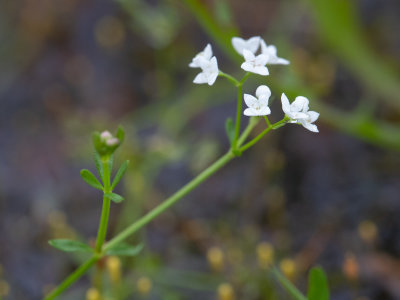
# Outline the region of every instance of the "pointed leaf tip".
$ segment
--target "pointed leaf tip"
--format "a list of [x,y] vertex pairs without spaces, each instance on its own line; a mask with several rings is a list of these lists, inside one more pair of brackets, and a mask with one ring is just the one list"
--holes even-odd
[[52,239],[54,240],[49,240],[48,243],[53,247],[59,250],[67,252],[93,252],[93,248],[86,244],[85,243],[74,240],[64,239]]
[[124,199],[121,195],[114,193],[106,193],[105,196],[112,200],[112,201],[116,203],[120,203],[120,202],[124,201]]
[[112,183],[111,187],[112,191],[120,181],[125,173],[129,164],[129,160],[126,160],[121,166],[117,172],[117,173],[114,178]]
[[128,244],[124,243],[121,243],[116,245],[112,248],[110,249],[105,253],[108,255],[127,256],[135,256],[139,254],[140,252],[144,247],[143,243],[135,246],[132,246]]
[[327,278],[325,273],[321,267],[316,267],[312,269],[311,270],[309,274],[309,284],[307,296],[308,300],[329,300],[329,288]]
[[88,170],[86,169],[82,169],[80,172],[80,174],[83,180],[89,185],[93,187],[102,191],[103,191],[103,187],[96,177],[95,176],[95,175]]

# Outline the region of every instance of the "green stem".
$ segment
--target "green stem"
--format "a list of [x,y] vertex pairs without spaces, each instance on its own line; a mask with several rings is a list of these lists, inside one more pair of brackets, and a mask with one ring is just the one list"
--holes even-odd
[[153,209],[141,218],[129,226],[124,230],[108,242],[104,247],[104,251],[106,251],[123,241],[131,235],[143,227],[155,218],[173,205],[208,178],[217,171],[224,166],[231,160],[236,156],[230,151],[223,156],[213,164],[206,169],[191,181],[162,203]]
[[268,127],[263,131],[256,137],[249,142],[247,143],[238,150],[241,152],[242,152],[253,146],[256,143],[271,130],[274,129],[276,129],[286,124],[287,120],[286,116],[285,118],[275,123]]
[[238,90],[237,99],[237,110],[235,128],[235,132],[234,139],[232,144],[233,146],[233,151],[236,155],[237,150],[239,146],[238,144],[238,140],[240,132],[241,123],[242,109],[242,87],[244,83],[251,74],[252,73],[247,72],[240,82],[237,85]]
[[71,285],[76,281],[92,267],[100,258],[99,256],[93,256],[83,264],[71,274],[59,285],[49,294],[43,299],[46,300],[50,300],[54,299],[62,293]]
[[110,212],[111,201],[109,197],[106,196],[106,194],[111,192],[110,183],[110,175],[109,162],[110,158],[108,157],[103,160],[102,161],[104,173],[104,189],[103,204],[100,222],[97,236],[96,247],[96,253],[102,253],[102,247],[106,238],[108,223]]
[[286,277],[282,275],[278,269],[274,268],[272,271],[272,273],[282,285],[295,299],[300,300],[307,300],[307,297],[306,297],[289,281]]
[[[132,224],[104,245],[104,247],[100,246],[100,252],[81,265],[78,269],[69,276],[56,288],[43,300],[50,300],[54,299],[64,291],[77,280],[98,260],[105,255],[105,252],[121,242],[143,227],[163,212],[172,206],[212,175],[224,166],[235,157],[232,148],[230,151],[220,158],[196,177],[191,181],[162,203],[149,212],[144,216]],[[239,147],[246,139],[259,120],[258,118],[251,118],[248,125],[238,140]],[[105,169],[105,183],[104,181],[105,191],[109,189],[110,179],[109,168],[104,163]],[[103,216],[101,219],[99,231],[99,237],[100,235],[100,229],[102,224],[108,222],[103,222]],[[101,236],[105,237],[106,230]],[[104,243],[104,238],[103,238],[100,244]],[[100,240],[98,237],[98,243]]]
[[236,86],[240,85],[240,82],[232,76],[228,74],[221,71],[219,71],[219,76],[227,78],[230,81]]

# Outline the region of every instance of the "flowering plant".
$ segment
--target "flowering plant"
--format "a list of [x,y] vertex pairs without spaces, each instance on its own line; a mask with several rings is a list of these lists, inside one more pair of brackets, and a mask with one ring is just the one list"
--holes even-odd
[[[117,256],[125,255],[130,256],[138,255],[143,245],[128,245],[124,241],[129,237],[176,203],[233,159],[238,156],[258,142],[268,132],[279,128],[288,123],[300,124],[312,132],[318,132],[317,126],[313,123],[318,119],[319,113],[309,110],[309,102],[307,98],[300,96],[291,104],[284,93],[281,98],[284,117],[278,122],[271,124],[267,116],[272,113],[268,103],[272,92],[267,85],[260,85],[255,92],[255,96],[242,93],[242,87],[249,77],[253,74],[269,76],[268,64],[289,65],[289,60],[278,57],[276,47],[272,45],[268,46],[261,37],[256,36],[247,40],[237,37],[231,38],[234,49],[245,59],[240,68],[248,72],[239,80],[219,69],[217,59],[213,54],[212,47],[209,43],[204,49],[194,57],[188,67],[198,68],[202,71],[194,78],[193,83],[213,85],[219,76],[229,80],[237,89],[237,110],[235,122],[231,119],[226,120],[226,129],[230,144],[230,149],[224,155],[162,203],[134,222],[106,243],[106,236],[111,202],[119,203],[125,199],[112,191],[119,182],[127,169],[129,161],[124,161],[111,182],[111,176],[114,152],[120,147],[124,140],[124,130],[120,127],[114,137],[109,131],[97,132],[93,133],[93,141],[97,174],[100,180],[88,170],[82,170],[81,175],[84,181],[93,187],[103,192],[103,205],[95,247],[90,246],[80,241],[59,239],[49,241],[50,245],[58,249],[69,252],[89,252],[92,256],[69,276],[47,296],[46,300],[54,299],[88,271],[95,264],[104,257],[112,255]],[[259,123],[262,116],[265,120],[267,127],[253,139],[247,140],[254,127]],[[113,280],[117,280],[121,275],[114,270],[119,266],[118,260],[112,259],[108,262],[113,272]],[[241,121],[242,115],[250,117],[247,127],[241,132]],[[291,285],[277,272],[277,277],[288,286]],[[248,107],[242,112],[243,100]],[[256,53],[260,48],[260,54]]]

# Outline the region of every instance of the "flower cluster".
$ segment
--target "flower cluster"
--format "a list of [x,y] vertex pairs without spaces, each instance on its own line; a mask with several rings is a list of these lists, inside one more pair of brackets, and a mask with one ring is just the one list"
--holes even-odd
[[[269,75],[269,71],[266,65],[287,65],[291,62],[283,58],[277,57],[277,48],[273,45],[267,45],[265,41],[257,35],[246,40],[239,37],[232,37],[232,46],[244,59],[241,68],[249,73],[253,73],[265,76]],[[294,123],[302,125],[307,129],[313,132],[318,132],[318,127],[313,123],[319,118],[319,113],[313,111],[309,111],[309,100],[302,96],[297,97],[291,104],[284,92],[281,97],[282,109],[285,114],[285,117],[288,123]],[[217,59],[213,54],[212,47],[208,44],[203,51],[197,54],[189,65],[192,68],[200,68],[201,72],[196,76],[193,82],[197,84],[206,84],[213,85],[219,75],[227,77],[228,75],[219,71]],[[261,85],[256,89],[255,96],[248,94],[244,94],[244,100],[247,106],[243,113],[247,116],[266,116],[272,113],[268,105],[271,92],[269,88],[265,85]],[[236,84],[241,84],[238,80]]]

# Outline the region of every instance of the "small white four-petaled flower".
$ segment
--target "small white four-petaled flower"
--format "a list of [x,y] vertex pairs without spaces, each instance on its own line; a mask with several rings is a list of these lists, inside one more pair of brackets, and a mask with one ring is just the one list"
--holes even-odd
[[231,41],[234,48],[240,55],[243,55],[243,50],[247,50],[253,53],[254,55],[257,51],[260,43],[261,37],[257,36],[250,38],[247,40],[245,40],[239,37],[233,37]]
[[207,44],[207,45],[202,52],[198,53],[192,60],[192,61],[189,65],[189,67],[194,68],[199,68],[201,67],[199,58],[203,58],[207,60],[211,60],[213,54],[212,49],[210,44]]
[[248,108],[245,109],[244,114],[244,115],[249,116],[263,116],[268,115],[272,112],[268,106],[268,102],[271,95],[271,91],[270,90],[267,86],[263,85],[262,85],[257,88],[256,93],[256,97],[253,96],[249,94],[244,94],[244,100]]
[[213,85],[217,78],[219,74],[219,72],[217,60],[215,56],[214,56],[209,60],[208,60],[202,57],[199,57],[196,61],[199,65],[200,69],[201,68],[202,72],[197,75],[193,81],[194,83],[199,84],[207,83],[209,86]]
[[243,50],[243,55],[246,61],[242,63],[241,68],[246,71],[266,76],[270,74],[269,73],[267,66],[266,68],[266,64],[269,58],[267,55],[261,54],[260,54],[256,56],[250,51],[246,49]]
[[309,111],[309,101],[306,97],[300,96],[296,97],[296,99],[290,104],[289,100],[283,92],[281,99],[282,104],[282,108],[286,116],[290,118],[290,123],[296,123],[300,124],[307,129],[313,132],[319,132],[317,126],[313,123],[319,118],[319,113],[313,111]]
[[279,64],[288,65],[290,62],[288,60],[281,58],[277,56],[277,48],[273,45],[271,45],[267,46],[267,45],[263,39],[261,39],[261,53],[268,56],[268,59],[267,64]]

